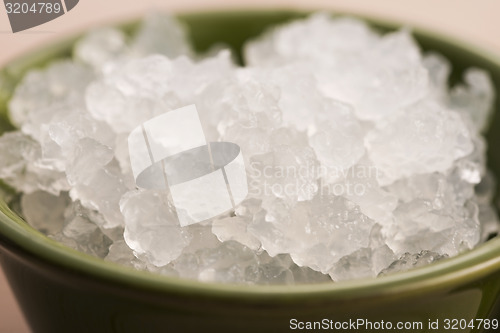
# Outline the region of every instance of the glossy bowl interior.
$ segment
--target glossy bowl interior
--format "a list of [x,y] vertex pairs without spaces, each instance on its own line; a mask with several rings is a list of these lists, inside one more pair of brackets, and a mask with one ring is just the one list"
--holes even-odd
[[[0,260],[10,283],[31,326],[37,332],[152,332],[175,328],[194,332],[204,327],[217,328],[222,331],[288,331],[292,317],[301,320],[344,320],[362,318],[370,320],[422,321],[425,329],[428,320],[451,318],[466,319],[495,317],[500,309],[498,298],[500,294],[500,239],[495,238],[471,251],[426,267],[375,279],[363,279],[336,283],[290,286],[246,286],[204,283],[157,275],[135,270],[92,257],[65,247],[46,237],[26,224],[1,198],[13,195],[4,186],[0,193]],[[240,48],[244,41],[258,34],[271,25],[305,15],[300,13],[283,11],[224,12],[179,15],[189,28],[196,49],[202,51],[217,42],[224,42],[233,48],[241,60]],[[452,82],[458,81],[464,69],[473,66],[489,70],[496,85],[500,88],[500,59],[466,44],[416,28],[415,35],[424,49],[435,50],[447,57],[453,65]],[[49,61],[70,56],[74,39],[36,51],[6,66],[0,73],[0,133],[12,129],[7,116],[7,103],[17,82],[28,69],[44,66]],[[488,151],[489,167],[500,177],[500,150],[493,149],[500,141],[500,104],[497,99],[487,138],[490,147]],[[392,23],[370,20],[378,29],[385,30],[394,28]],[[133,31],[137,24],[125,24],[123,30]]]

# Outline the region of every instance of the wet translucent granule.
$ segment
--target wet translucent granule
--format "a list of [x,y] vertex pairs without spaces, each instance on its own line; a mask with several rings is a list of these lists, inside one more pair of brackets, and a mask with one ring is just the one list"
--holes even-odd
[[[219,47],[203,55],[195,54],[182,25],[169,16],[149,16],[132,38],[111,27],[90,32],[75,45],[73,59],[54,62],[43,69],[30,71],[18,86],[9,105],[11,121],[20,129],[0,136],[0,178],[21,194],[20,207],[29,224],[68,246],[99,257],[136,268],[184,278],[229,283],[268,284],[314,283],[378,276],[427,264],[471,249],[498,231],[499,224],[491,202],[495,182],[485,165],[486,142],[480,133],[485,128],[495,93],[488,73],[473,67],[464,72],[463,83],[448,88],[449,62],[439,54],[422,52],[407,29],[381,35],[361,21],[350,18],[335,18],[321,13],[274,28],[244,45],[245,67],[235,64],[229,50]],[[181,228],[167,191],[136,189],[130,163],[126,137],[141,123],[169,110],[192,104],[196,104],[207,140],[238,143],[245,158],[250,195],[232,212],[201,223]]]

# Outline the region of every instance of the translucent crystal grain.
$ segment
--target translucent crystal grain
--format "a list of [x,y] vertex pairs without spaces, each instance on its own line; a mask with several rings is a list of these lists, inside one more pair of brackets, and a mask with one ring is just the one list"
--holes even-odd
[[[25,76],[17,87],[14,95],[9,103],[10,119],[18,127],[25,127],[31,125],[29,117],[37,117],[45,123],[49,122],[51,118],[51,111],[47,112],[43,110],[47,108],[52,109],[56,106],[62,105],[69,106],[73,106],[81,101],[81,91],[85,89],[94,76],[93,72],[88,70],[85,66],[69,61],[61,61],[51,64],[47,69],[41,70],[35,70],[31,71]],[[46,113],[42,119],[40,116],[40,112]],[[37,126],[32,126],[37,130]]]
[[450,106],[471,119],[471,120],[478,130],[485,130],[491,109],[494,97],[494,88],[489,74],[483,70],[475,68],[469,68],[464,75],[464,80],[465,84],[461,84],[454,87],[450,93]]
[[70,199],[67,193],[62,193],[58,196],[42,191],[35,191],[37,192],[23,194],[21,201],[21,207],[23,214],[23,216],[30,225],[48,235],[53,235],[61,231],[64,225],[64,213],[67,207],[70,203]]
[[125,53],[127,48],[126,43],[126,38],[123,32],[119,30],[110,28],[102,28],[89,33],[81,40],[76,43],[74,52],[76,59],[88,64],[98,69],[102,68],[107,63],[114,60],[118,57]]
[[138,31],[133,39],[131,47],[134,53],[138,55],[162,54],[171,58],[184,54],[188,55],[192,54],[191,47],[187,40],[187,34],[184,28],[177,19],[171,16],[162,14],[150,14],[142,23]]
[[370,158],[380,171],[378,180],[383,185],[389,184],[398,179],[416,174],[421,174],[435,172],[443,172],[452,166],[454,161],[471,153],[473,148],[469,132],[459,115],[455,112],[445,109],[434,103],[421,103],[391,116],[366,135],[365,144]]
[[[465,69],[462,82],[449,86],[451,63],[437,52],[422,52],[408,28],[381,34],[359,20],[321,13],[277,26],[243,45],[245,65],[237,65],[235,54],[219,44],[200,56],[188,40],[189,32],[176,18],[158,14],[149,15],[132,35],[110,27],[94,30],[76,42],[72,59],[54,62],[42,68],[31,70],[21,79],[9,103],[9,117],[18,129],[0,136],[0,191],[10,200],[17,198],[10,190],[19,191],[22,214],[28,223],[66,246],[106,260],[168,276],[218,283],[269,284],[321,283],[384,275],[425,265],[467,251],[498,234],[500,227],[493,201],[497,185],[486,164],[486,141],[480,133],[488,127],[495,92],[490,75],[478,68]],[[128,139],[130,132],[156,116],[195,103],[206,142],[230,142],[238,145],[245,164],[248,196],[218,216],[182,228],[172,191],[139,189],[132,168]],[[178,140],[170,130],[160,134],[169,140]],[[186,137],[195,134],[183,126]],[[163,176],[150,182],[165,182]]]
[[169,263],[180,255],[184,247],[188,245],[190,239],[190,235],[187,229],[182,228],[178,223],[174,208],[169,203],[165,194],[153,191],[133,191],[126,194],[122,199],[120,204],[120,208],[125,220],[125,229],[124,238],[130,248],[134,250],[134,253],[145,256],[147,260],[157,266],[162,266]]
[[403,254],[399,259],[395,261],[386,268],[380,272],[379,276],[387,275],[423,266],[444,259],[448,257],[447,255],[441,255],[437,253],[430,251],[420,251],[422,252],[412,254],[408,253]]
[[109,247],[113,242],[100,228],[103,218],[98,212],[86,208],[77,201],[67,207],[64,213],[64,226],[61,233],[56,234],[52,237],[70,247],[88,254],[103,258],[109,253]]

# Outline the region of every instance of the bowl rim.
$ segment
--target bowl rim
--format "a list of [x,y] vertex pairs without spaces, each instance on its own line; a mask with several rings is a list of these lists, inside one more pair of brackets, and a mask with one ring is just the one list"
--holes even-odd
[[[21,248],[50,263],[111,282],[161,293],[170,292],[202,295],[211,297],[286,300],[292,298],[298,300],[307,298],[322,299],[345,299],[373,297],[391,295],[397,297],[403,297],[446,289],[466,284],[500,270],[500,236],[478,246],[472,250],[430,265],[404,272],[397,273],[377,278],[365,278],[331,283],[288,285],[253,285],[210,283],[167,276],[134,269],[85,254],[67,247],[49,238],[30,226],[9,208],[7,204],[0,197],[0,234]],[[412,24],[411,30],[414,35],[427,37],[442,42],[455,49],[465,51],[475,57],[484,59],[500,69],[500,58],[489,51],[465,41]],[[173,14],[179,17],[221,15],[231,15],[242,13],[260,15],[271,10],[253,8],[249,10],[242,9],[225,11],[219,10],[203,12],[177,12]],[[368,23],[391,28],[401,27],[399,22],[359,14],[339,13],[361,19]],[[30,65],[22,57],[8,64],[1,70],[9,70],[13,72],[21,72]],[[306,14],[311,12],[306,10],[275,9],[270,12]],[[55,50],[58,44],[68,47],[68,40],[55,44]],[[42,46],[41,50],[50,48],[52,44]],[[75,35],[80,37],[86,30],[82,30]],[[35,51],[31,50],[26,55]]]

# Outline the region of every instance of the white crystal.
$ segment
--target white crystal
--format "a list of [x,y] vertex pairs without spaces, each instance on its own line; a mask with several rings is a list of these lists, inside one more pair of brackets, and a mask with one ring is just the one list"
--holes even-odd
[[4,182],[18,191],[25,193],[31,193],[38,190],[42,190],[57,195],[63,190],[67,190],[69,186],[63,173],[46,168],[38,163],[41,156],[41,150],[39,142],[20,132],[10,132],[0,136],[0,150],[2,153],[0,160],[0,177]]
[[445,171],[452,166],[454,161],[471,153],[473,148],[470,135],[468,130],[458,114],[431,102],[425,102],[413,106],[388,117],[365,136],[365,143],[370,159],[380,171],[378,180],[382,184],[389,184],[398,179],[416,174]]
[[381,276],[395,273],[430,264],[448,257],[447,255],[440,255],[431,251],[423,251],[414,254],[406,253],[399,258],[386,268],[380,272]]
[[[468,250],[500,232],[498,218],[491,202],[497,185],[486,167],[486,144],[479,132],[486,129],[495,91],[488,74],[476,68],[464,71],[464,83],[448,88],[451,66],[440,54],[422,53],[407,29],[381,35],[362,22],[349,18],[334,18],[322,13],[277,27],[244,46],[247,67],[235,66],[231,52],[220,47],[202,56],[193,54],[185,29],[171,16],[150,15],[132,38],[117,30],[106,28],[91,32],[76,43],[73,60],[51,63],[44,69],[30,71],[18,86],[10,103],[10,117],[19,130],[0,136],[0,177],[5,184],[22,193],[20,204],[27,222],[65,245],[106,260],[165,275],[211,282],[259,284],[321,283],[381,275],[412,268]],[[239,145],[246,165],[249,194],[234,210],[198,224],[181,227],[172,199],[167,191],[137,190],[132,172],[127,141],[130,132],[152,117],[191,104],[196,104],[206,141],[228,141]]]
[[61,232],[51,237],[74,249],[102,258],[106,256],[113,241],[98,226],[103,224],[103,218],[98,212],[87,209],[82,206],[80,202],[76,201],[67,207],[64,213],[64,226]]
[[252,65],[267,66],[288,63],[298,63],[305,66],[316,75],[321,92],[330,97],[353,104],[356,114],[363,119],[376,119],[394,112],[417,101],[427,93],[428,78],[427,71],[422,65],[420,52],[417,45],[408,32],[404,30],[379,37],[361,22],[348,19],[333,20],[326,14],[316,14],[304,20],[291,23],[273,30],[259,39],[248,44],[245,50],[246,59]]
[[428,52],[422,60],[423,66],[427,69],[429,76],[429,82],[430,86],[428,92],[429,96],[442,103],[447,103],[449,91],[448,85],[448,81],[451,70],[451,66],[448,60],[440,54],[432,52]]
[[327,104],[324,110],[319,110],[316,119],[316,130],[311,136],[309,140],[311,147],[313,147],[318,159],[329,173],[337,173],[349,168],[358,162],[363,155],[365,151],[362,139],[364,135],[363,130],[359,122],[354,116],[351,108],[341,103],[332,101]]
[[245,60],[251,65],[260,65],[273,66],[280,65],[284,62],[290,62],[296,60],[309,60],[316,58],[325,62],[335,62],[353,55],[357,55],[375,44],[380,37],[361,21],[349,18],[339,18],[333,21],[328,13],[317,13],[304,20],[300,20],[272,29],[256,40],[248,43],[245,48]]
[[107,63],[114,60],[127,51],[125,34],[119,30],[108,28],[102,28],[89,33],[81,40],[76,43],[74,53],[76,59],[92,66],[98,69],[102,67]]
[[[88,70],[85,66],[68,61],[61,61],[50,65],[47,69],[30,71],[16,88],[15,93],[9,103],[10,118],[14,125],[21,127],[31,127],[35,133],[39,128],[41,124],[47,123],[51,120],[52,112],[44,110],[47,108],[52,109],[58,106],[73,106],[81,102],[81,91],[85,89],[94,76],[93,72]],[[31,116],[37,119],[35,124],[30,120]]]
[[172,16],[159,14],[151,14],[143,21],[139,30],[134,37],[131,47],[133,52],[139,55],[162,54],[171,58],[181,55],[189,55],[192,53],[190,44],[187,41],[187,33],[179,21]]
[[465,72],[464,77],[465,85],[459,85],[453,88],[450,94],[450,107],[469,117],[478,130],[485,130],[486,128],[494,97],[494,86],[488,73],[482,70],[474,68],[470,68]]
[[123,175],[121,175],[119,167],[115,165],[108,165],[104,168],[100,169],[90,177],[86,179],[82,183],[78,183],[71,189],[70,194],[73,200],[80,200],[85,207],[99,211],[105,218],[102,226],[106,228],[113,228],[119,226],[123,226],[124,217],[119,210],[119,203],[122,197],[131,187],[127,185]]
[[167,196],[163,193],[151,191],[133,191],[126,194],[121,201],[120,208],[125,220],[125,229],[124,238],[128,245],[136,254],[145,256],[147,260],[157,266],[162,266],[169,263],[180,255],[184,247],[188,245],[191,236],[187,229],[180,227],[173,207],[169,204]]
[[64,213],[70,202],[69,196],[65,192],[58,196],[55,196],[49,193],[41,191],[35,191],[37,192],[23,194],[21,201],[21,207],[23,214],[23,216],[30,225],[48,235],[54,235],[62,230],[64,223]]

